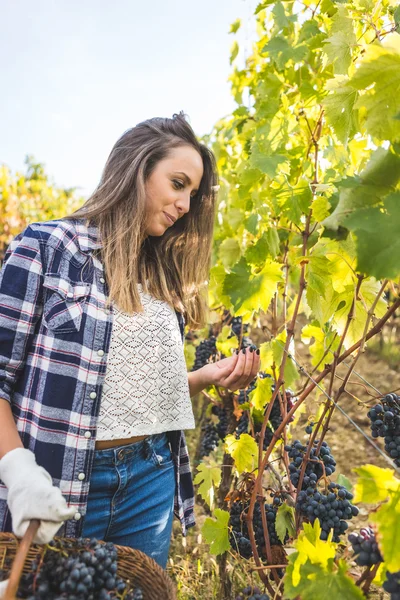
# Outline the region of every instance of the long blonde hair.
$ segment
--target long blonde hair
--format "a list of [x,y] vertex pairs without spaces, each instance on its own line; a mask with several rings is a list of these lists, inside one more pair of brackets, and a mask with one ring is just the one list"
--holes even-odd
[[[99,185],[80,209],[62,219],[85,219],[87,223],[98,226],[102,247],[100,254],[107,278],[109,290],[108,306],[114,300],[120,309],[129,314],[143,311],[137,286],[140,280],[144,292],[165,301],[184,314],[187,325],[196,330],[206,324],[209,312],[206,283],[211,265],[211,255],[218,179],[215,158],[211,150],[198,141],[182,110],[171,118],[152,118],[138,124],[124,133],[115,144],[106,162]],[[190,211],[182,217],[160,237],[145,235],[146,200],[145,183],[159,161],[165,159],[173,148],[187,145],[194,147],[202,157],[204,172],[198,191],[191,202]]]

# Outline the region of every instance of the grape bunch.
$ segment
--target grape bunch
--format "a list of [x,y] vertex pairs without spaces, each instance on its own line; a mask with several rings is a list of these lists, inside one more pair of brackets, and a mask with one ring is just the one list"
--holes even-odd
[[370,567],[378,563],[383,561],[375,536],[373,529],[369,527],[367,527],[360,530],[359,534],[354,533],[349,535],[348,539],[352,545],[354,552],[356,556],[355,560],[358,565]]
[[[230,529],[229,540],[232,548],[239,553],[242,557],[247,559],[252,556],[252,550],[248,532],[247,523],[243,518],[247,513],[250,503],[249,501],[244,502],[236,499],[231,505],[229,523]],[[264,507],[267,523],[269,539],[271,546],[282,544],[278,537],[275,526],[276,517],[278,508],[282,501],[276,496],[272,504],[264,503]],[[258,502],[254,506],[253,521],[253,525],[257,549],[260,555],[265,557],[265,542],[263,529],[260,503]]]
[[386,573],[387,579],[383,584],[383,588],[386,592],[390,593],[390,600],[400,600],[400,571],[394,573],[388,572]]
[[[313,444],[308,462],[306,467],[302,485],[302,489],[305,489],[316,484],[323,475],[324,470],[321,462],[323,463],[326,476],[330,476],[335,470],[336,466],[336,462],[331,454],[330,449],[326,442],[322,442],[318,455],[317,452],[318,440],[315,440]],[[289,465],[290,479],[293,485],[297,487],[299,482],[302,465],[307,448],[307,446],[302,444],[299,440],[295,440],[292,444],[285,446],[285,449],[292,460]]]
[[[248,433],[249,419],[247,411],[244,411],[241,416],[239,420],[235,431],[235,435],[237,439],[239,438],[242,433]],[[257,379],[255,378],[245,390],[239,390],[238,404],[240,405],[245,403],[249,401],[249,395],[256,387],[256,383]]]
[[248,348],[253,348],[254,351],[257,350],[257,347],[253,342],[250,337],[243,336],[241,345],[240,346],[240,350]]
[[[236,338],[240,338],[241,333],[242,329],[242,317],[234,317],[231,322],[232,333],[238,337]],[[248,324],[243,324],[243,333],[247,333],[248,329]]]
[[371,432],[373,438],[384,437],[385,449],[388,455],[393,459],[396,466],[400,466],[400,397],[393,393],[389,393],[383,398],[381,404],[378,404],[371,408],[367,414],[371,422]]
[[22,574],[18,590],[18,597],[30,600],[110,600],[124,597],[125,600],[143,600],[142,590],[138,588],[131,590],[121,577],[117,575],[117,564],[118,554],[116,548],[112,542],[101,543],[94,538],[79,538],[76,544],[65,539],[52,540],[46,547],[43,557],[39,553],[31,566],[31,572]]
[[201,427],[202,433],[200,448],[200,454],[202,457],[207,456],[213,451],[217,448],[220,438],[216,425],[210,420],[207,420],[205,424]]
[[269,600],[269,596],[261,592],[261,590],[257,587],[247,586],[249,587],[244,588],[241,593],[237,596],[235,600]]
[[340,542],[340,537],[348,528],[348,524],[346,521],[359,514],[359,509],[349,501],[354,497],[351,493],[342,486],[332,482],[328,484],[327,488],[319,491],[315,481],[306,489],[300,491],[297,497],[296,509],[313,524],[316,519],[319,519],[322,529],[320,539],[327,540],[330,532],[333,531],[333,542]]
[[227,434],[229,422],[227,410],[221,406],[213,405],[211,410],[213,414],[219,417],[219,421],[216,425],[216,430],[218,434],[220,439],[223,441]]
[[216,343],[216,336],[212,336],[200,342],[200,344],[196,347],[195,360],[194,364],[191,371],[196,371],[201,368],[207,364],[211,356],[215,356],[217,352]]

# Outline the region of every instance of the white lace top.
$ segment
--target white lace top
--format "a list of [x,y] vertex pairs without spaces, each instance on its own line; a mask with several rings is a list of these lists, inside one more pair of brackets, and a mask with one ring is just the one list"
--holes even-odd
[[132,315],[122,312],[113,304],[113,327],[97,429],[97,440],[110,440],[183,429],[196,428],[189,391],[188,378],[179,324],[174,309],[167,303],[144,293],[140,283],[138,287],[142,303],[145,312]]

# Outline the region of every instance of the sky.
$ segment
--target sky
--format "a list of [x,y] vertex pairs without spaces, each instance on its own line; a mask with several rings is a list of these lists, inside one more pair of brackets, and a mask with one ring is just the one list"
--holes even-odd
[[17,0],[0,0],[1,23],[0,52],[2,59],[2,90],[0,94],[0,164],[5,164],[13,171],[23,171],[25,155],[32,154],[37,161],[45,164],[46,172],[58,187],[77,187],[79,195],[88,196],[97,185],[104,165],[113,145],[123,132],[144,119],[156,116],[172,117],[173,113],[184,110],[197,136],[210,133],[215,122],[233,111],[236,105],[231,95],[228,78],[233,69],[229,63],[230,51],[235,35],[229,33],[230,26],[238,17],[243,21],[237,37],[241,50],[235,63],[241,68],[255,38],[253,13],[258,0],[86,0]]

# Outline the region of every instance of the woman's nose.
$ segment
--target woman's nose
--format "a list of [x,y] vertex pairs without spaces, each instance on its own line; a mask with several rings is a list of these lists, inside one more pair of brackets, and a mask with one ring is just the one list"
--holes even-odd
[[190,195],[186,195],[188,196],[180,197],[177,203],[177,206],[181,214],[184,214],[190,211],[190,202],[191,200]]

